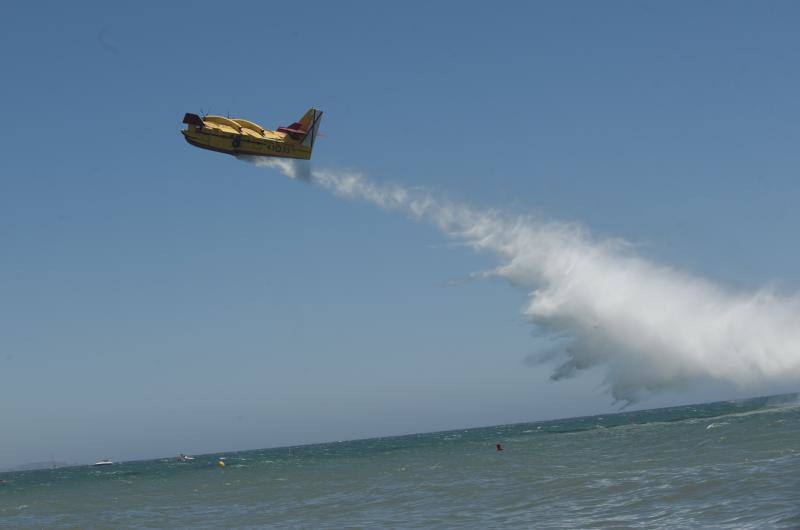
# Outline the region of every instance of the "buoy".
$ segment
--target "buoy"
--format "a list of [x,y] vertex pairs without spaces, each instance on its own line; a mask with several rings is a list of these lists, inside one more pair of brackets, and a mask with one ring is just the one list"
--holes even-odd
[[225,466],[225,462],[222,460],[218,460],[217,465],[222,468],[226,467]]
[[499,453],[499,451],[503,451],[504,449],[500,443],[497,443],[496,445],[496,449]]

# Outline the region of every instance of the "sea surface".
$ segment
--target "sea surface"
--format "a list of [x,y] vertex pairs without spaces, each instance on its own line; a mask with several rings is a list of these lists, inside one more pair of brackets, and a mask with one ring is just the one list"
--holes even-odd
[[[175,458],[120,463],[104,467],[84,466],[0,474],[0,528],[356,528],[362,527],[430,528],[800,528],[800,400],[792,395],[539,422],[395,437],[199,456],[192,462],[178,462]],[[220,455],[226,457],[224,470],[216,464]]]

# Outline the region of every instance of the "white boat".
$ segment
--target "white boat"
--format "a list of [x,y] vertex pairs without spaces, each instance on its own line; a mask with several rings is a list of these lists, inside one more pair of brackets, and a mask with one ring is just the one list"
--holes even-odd
[[94,463],[93,466],[102,466],[111,465],[114,463],[109,459],[104,459]]
[[189,455],[181,454],[179,454],[177,458],[178,461],[183,462],[191,461],[195,459],[195,458]]

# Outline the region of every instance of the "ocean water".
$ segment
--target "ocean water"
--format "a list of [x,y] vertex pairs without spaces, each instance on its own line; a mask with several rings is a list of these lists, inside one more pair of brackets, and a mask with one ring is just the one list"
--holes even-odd
[[[87,466],[0,474],[0,526],[10,528],[348,528],[371,527],[508,528],[800,528],[800,400],[794,395],[559,420],[366,440],[199,456],[192,463],[167,459],[121,463],[101,468]],[[219,455],[227,458],[224,470],[215,464]],[[497,452],[494,444],[501,443],[506,450]]]

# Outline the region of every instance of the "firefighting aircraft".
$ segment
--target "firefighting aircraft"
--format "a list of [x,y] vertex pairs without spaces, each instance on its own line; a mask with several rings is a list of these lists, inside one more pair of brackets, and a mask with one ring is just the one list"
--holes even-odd
[[242,119],[233,119],[220,116],[208,115],[201,117],[195,114],[186,113],[182,122],[188,126],[181,131],[188,143],[197,147],[234,155],[243,155],[306,159],[310,159],[313,147],[321,120],[322,112],[312,108],[307,111],[299,121],[285,127],[280,127],[274,131],[265,129],[258,124]]

